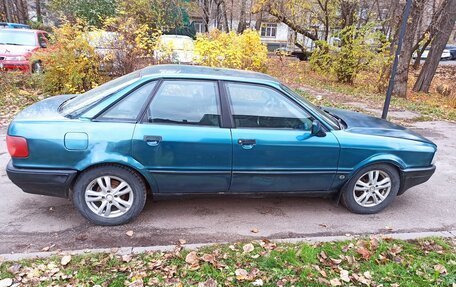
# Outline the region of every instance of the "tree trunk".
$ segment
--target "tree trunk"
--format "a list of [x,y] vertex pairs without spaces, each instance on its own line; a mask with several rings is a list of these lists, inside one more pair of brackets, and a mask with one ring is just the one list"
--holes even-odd
[[256,16],[255,28],[258,32],[259,30],[260,32],[262,23],[263,15],[263,11],[259,11]]
[[417,55],[414,62],[413,67],[414,70],[418,70],[421,61],[421,57],[427,47],[430,43],[431,42],[431,38],[428,39],[423,45],[423,47],[417,49]]
[[414,42],[414,35],[415,37],[414,29],[415,29],[419,19],[420,9],[423,9],[423,5],[422,0],[414,0],[412,4],[410,16],[407,22],[406,32],[403,41],[402,48],[400,52],[399,61],[394,83],[393,94],[400,97],[405,98],[407,94],[407,86],[409,71],[410,62],[412,55],[413,51],[412,50]]
[[442,53],[453,29],[456,21],[456,0],[448,0],[445,4],[440,19],[436,22],[437,28],[432,43],[432,45],[427,58],[424,64],[416,82],[413,88],[414,91],[428,92],[433,78],[437,69]]
[[37,22],[42,23],[43,21],[42,17],[41,4],[41,0],[37,0],[35,1],[36,7],[36,12],[37,18]]
[[346,28],[344,27],[350,26],[354,24],[358,8],[358,2],[354,1],[347,0],[343,0],[340,2],[341,18],[341,29]]
[[221,0],[222,17],[223,18],[224,28],[225,32],[229,32],[230,30],[229,26],[228,21],[227,13],[226,4],[225,0]]
[[239,33],[243,33],[246,28],[246,0],[241,0],[240,14],[238,26],[237,31]]

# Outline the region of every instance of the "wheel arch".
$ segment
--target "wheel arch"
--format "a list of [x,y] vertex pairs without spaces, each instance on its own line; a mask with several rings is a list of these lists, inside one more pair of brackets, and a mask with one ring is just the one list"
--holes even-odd
[[406,168],[405,163],[398,157],[394,155],[388,155],[376,155],[366,159],[358,164],[346,175],[346,179],[344,183],[340,187],[337,193],[337,198],[336,203],[339,204],[342,194],[353,177],[358,171],[366,167],[373,165],[383,164],[391,166],[395,168],[398,173],[400,181],[399,184],[399,190],[401,190],[403,183],[402,170]]
[[146,185],[147,190],[148,194],[153,196],[154,193],[158,192],[158,186],[153,176],[148,172],[144,169],[127,162],[109,161],[102,161],[104,162],[92,163],[78,168],[78,172],[71,182],[70,187],[69,198],[71,198],[72,190],[74,185],[81,174],[88,170],[107,165],[117,166],[129,169],[138,174],[143,180]]

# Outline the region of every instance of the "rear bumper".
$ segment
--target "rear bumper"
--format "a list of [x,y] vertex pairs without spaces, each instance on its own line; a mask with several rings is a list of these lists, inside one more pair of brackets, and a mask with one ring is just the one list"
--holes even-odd
[[401,185],[399,190],[398,195],[402,194],[407,190],[412,187],[423,183],[429,180],[432,175],[434,174],[436,168],[433,164],[432,166],[424,168],[420,168],[406,169],[401,172]]
[[67,170],[45,169],[31,169],[17,168],[13,166],[12,161],[9,161],[6,170],[8,176],[11,181],[25,192],[28,193],[45,195],[59,197],[67,198],[69,194],[69,190],[77,172],[76,170]]

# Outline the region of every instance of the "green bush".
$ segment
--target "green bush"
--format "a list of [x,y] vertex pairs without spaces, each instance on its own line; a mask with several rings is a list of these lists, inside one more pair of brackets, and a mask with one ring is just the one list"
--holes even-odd
[[312,68],[318,72],[334,75],[339,82],[352,84],[355,79],[362,72],[368,72],[374,70],[378,71],[383,69],[385,65],[389,65],[390,61],[389,55],[385,53],[387,46],[385,42],[382,38],[380,32],[375,32],[371,26],[368,25],[361,28],[356,28],[356,26],[349,26],[343,29],[338,35],[342,43],[341,47],[337,47],[321,41],[317,42],[317,48],[311,56],[310,61]]

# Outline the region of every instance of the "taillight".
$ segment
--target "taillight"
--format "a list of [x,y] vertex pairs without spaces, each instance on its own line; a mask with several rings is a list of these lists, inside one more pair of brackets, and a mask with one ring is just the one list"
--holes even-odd
[[22,137],[12,136],[7,135],[6,140],[8,151],[10,153],[11,157],[20,157],[18,158],[24,157],[28,157],[29,155],[27,140],[26,139]]

